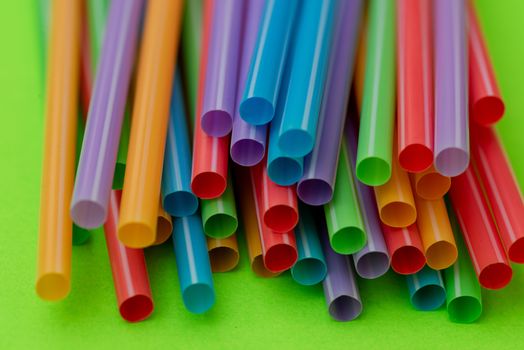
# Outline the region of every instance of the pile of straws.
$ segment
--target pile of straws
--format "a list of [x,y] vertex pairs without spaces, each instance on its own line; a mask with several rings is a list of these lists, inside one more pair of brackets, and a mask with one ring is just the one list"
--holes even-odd
[[[90,236],[89,229],[104,227],[120,314],[128,321],[144,320],[154,310],[143,250],[172,238],[184,306],[193,313],[205,312],[216,302],[211,272],[231,271],[239,261],[236,233],[240,222],[235,211],[239,208],[253,272],[268,278],[290,269],[292,278],[302,286],[322,283],[330,315],[340,322],[355,319],[363,310],[355,276],[373,280],[391,269],[406,277],[412,304],[419,310],[433,310],[446,303],[451,321],[472,322],[481,315],[481,288],[503,289],[513,277],[510,262],[524,263],[524,203],[504,151],[492,127],[504,114],[503,104],[473,5],[463,0],[302,0],[217,0],[195,1],[167,0],[97,0],[80,1],[56,0],[42,5],[42,33],[47,31],[46,11],[50,11],[45,144],[36,293],[45,300],[60,300],[70,291],[72,244],[82,244]],[[78,155],[75,146],[85,124],[85,131]]]

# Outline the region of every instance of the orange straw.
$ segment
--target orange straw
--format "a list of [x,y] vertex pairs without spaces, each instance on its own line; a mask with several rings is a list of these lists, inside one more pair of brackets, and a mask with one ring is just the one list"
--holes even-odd
[[80,43],[81,11],[81,1],[56,0],[51,3],[51,37],[49,51],[47,89],[42,183],[36,292],[40,298],[47,300],[57,300],[65,298],[70,290],[72,239],[72,221],[69,215],[69,206],[72,194],[75,169],[77,126]]
[[147,6],[142,43],[137,71],[137,79],[129,146],[118,230],[118,237],[126,246],[136,248],[147,247],[155,242],[161,179],[173,76],[183,10],[183,0],[150,0]]
[[413,188],[416,194],[422,198],[428,200],[436,200],[442,198],[448,191],[451,185],[451,178],[446,176],[439,174],[433,165],[430,168],[420,173],[412,174],[411,176],[413,184]]
[[207,237],[207,243],[212,272],[227,272],[233,270],[238,265],[239,259],[239,252],[236,234],[234,234],[226,238],[220,239]]

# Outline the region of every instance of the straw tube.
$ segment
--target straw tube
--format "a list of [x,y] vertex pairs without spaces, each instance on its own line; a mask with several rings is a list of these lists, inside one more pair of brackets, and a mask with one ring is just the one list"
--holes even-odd
[[212,272],[227,272],[233,270],[238,265],[239,259],[239,252],[236,234],[230,236],[222,239],[206,237],[209,257]]
[[446,292],[443,279],[439,271],[435,271],[427,266],[415,274],[409,275],[406,276],[410,297],[411,304],[418,310],[423,311],[431,311],[439,308],[446,302]]
[[411,178],[413,186],[413,190],[415,194],[424,199],[429,200],[436,200],[444,197],[444,196],[448,191],[451,185],[451,178],[447,176],[441,174],[432,166],[425,171],[415,174],[411,174]]
[[382,228],[384,239],[386,243],[391,260],[391,266],[394,271],[400,274],[406,275],[416,273],[422,269],[426,263],[426,257],[425,257],[422,243],[416,223],[405,228],[394,228],[383,224]]
[[227,189],[222,196],[214,199],[206,200],[202,200],[201,204],[202,208],[202,218],[204,230],[205,233],[208,237],[220,239],[226,238],[234,234],[238,227],[238,222],[234,195],[233,184],[229,177]]

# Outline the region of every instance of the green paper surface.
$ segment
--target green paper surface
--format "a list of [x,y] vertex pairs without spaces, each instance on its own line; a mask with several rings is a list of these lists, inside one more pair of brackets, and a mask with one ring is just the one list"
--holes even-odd
[[[483,314],[476,324],[463,325],[450,322],[444,308],[430,313],[419,313],[409,305],[404,280],[390,273],[375,281],[358,280],[364,308],[362,315],[355,321],[348,323],[335,322],[328,315],[321,286],[305,287],[297,285],[287,273],[272,279],[257,278],[250,270],[245,242],[239,237],[241,260],[235,272],[213,275],[218,300],[215,307],[204,315],[192,315],[184,309],[179,289],[172,246],[167,244],[147,250],[146,255],[156,309],[150,319],[138,324],[129,324],[122,320],[118,313],[104,238],[101,230],[93,231],[91,239],[85,245],[73,248],[72,291],[67,299],[57,303],[44,302],[37,298],[34,289],[37,245],[43,133],[43,98],[36,0],[19,0],[0,2],[0,33],[2,44],[0,59],[0,155],[3,168],[0,184],[1,201],[0,220],[0,273],[2,284],[0,291],[0,348],[104,349],[108,348],[129,349],[160,348],[195,349],[209,348],[230,349],[327,349],[414,349],[484,348],[489,349],[518,348],[524,341],[524,267],[515,265],[514,278],[506,289],[499,291],[483,291]],[[478,2],[480,19],[485,31],[502,92],[507,104],[507,113],[498,128],[522,189],[524,185],[523,133],[524,129],[524,2],[520,0],[483,0]]]

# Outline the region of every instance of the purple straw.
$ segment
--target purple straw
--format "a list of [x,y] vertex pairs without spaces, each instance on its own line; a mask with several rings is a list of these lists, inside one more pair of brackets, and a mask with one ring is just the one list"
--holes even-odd
[[297,187],[297,193],[301,200],[310,205],[318,206],[328,203],[332,198],[340,147],[353,73],[354,59],[359,31],[362,11],[362,0],[347,0],[340,3],[338,10],[334,41],[331,48],[328,75],[319,118],[316,141],[312,152],[304,160],[304,174]]
[[325,220],[322,215],[319,215],[321,221],[320,226],[320,238],[327,266],[327,274],[323,282],[323,287],[327,306],[331,317],[338,321],[350,321],[358,317],[362,310],[362,304],[358,288],[351,263],[348,256],[335,253],[330,246]]
[[[355,165],[356,167],[358,129],[356,126],[354,107],[348,115],[346,123],[345,140],[348,152],[348,160],[351,165],[352,175],[356,184],[358,197],[360,204],[367,236],[367,244],[363,249],[352,255],[357,273],[363,278],[370,279],[378,278],[387,272],[390,266],[390,258],[387,250],[379,220],[375,197],[372,187],[367,186],[359,181],[356,176]],[[353,118],[349,117],[353,114]]]
[[213,15],[207,68],[206,81],[204,93],[202,115],[200,120],[203,131],[211,137],[223,137],[230,133],[232,128],[233,116],[235,112],[235,100],[237,88],[237,78],[240,49],[240,42],[245,0],[220,0],[215,7]]
[[141,14],[144,0],[113,0],[111,5],[108,16],[104,42],[94,85],[77,173],[71,206],[71,215],[73,220],[78,226],[88,229],[96,228],[102,225],[106,219],[121,131],[128,90],[134,61]]
[[250,68],[251,59],[257,40],[259,26],[264,10],[265,2],[261,0],[249,0],[246,5],[247,9],[247,13],[242,44],[242,53],[240,63],[240,72],[238,77],[237,96],[237,107],[234,114],[230,153],[233,161],[242,166],[253,166],[259,163],[263,158],[265,153],[266,143],[267,125],[256,126],[248,123],[243,120],[240,115],[238,106],[242,100],[245,84]]
[[467,42],[465,4],[463,0],[439,0],[434,2],[435,24],[435,129],[435,168],[444,176],[457,176],[465,171],[469,163],[468,99]]

